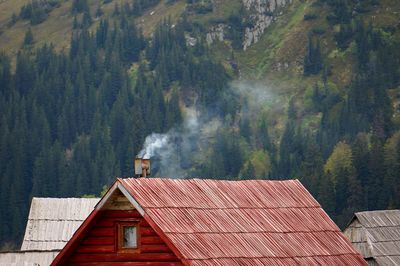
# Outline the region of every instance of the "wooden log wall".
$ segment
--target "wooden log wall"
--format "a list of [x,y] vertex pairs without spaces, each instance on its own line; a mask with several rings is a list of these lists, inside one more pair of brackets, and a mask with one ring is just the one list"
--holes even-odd
[[[100,217],[92,229],[88,231],[83,240],[69,259],[66,265],[84,266],[95,265],[108,265],[135,266],[154,265],[177,266],[182,264],[165,243],[142,217],[136,210],[106,210],[101,212]],[[133,220],[132,219],[139,221],[139,249],[131,253],[121,253],[117,252],[117,222]]]

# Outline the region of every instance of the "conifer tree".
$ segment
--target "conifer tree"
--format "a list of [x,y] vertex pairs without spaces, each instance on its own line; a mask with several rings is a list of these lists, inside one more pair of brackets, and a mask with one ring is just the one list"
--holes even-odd
[[304,70],[303,72],[305,76],[313,75],[318,74],[321,70],[323,65],[321,52],[320,48],[320,44],[319,39],[315,45],[314,44],[311,34],[309,34],[308,39],[308,43],[306,53],[304,59],[304,65],[303,63]]
[[87,1],[88,0],[73,0],[71,10],[72,13],[76,13],[89,12],[89,7]]
[[31,28],[29,28],[27,32],[26,31],[23,43],[23,47],[27,47],[31,46],[34,42],[34,39],[33,34]]

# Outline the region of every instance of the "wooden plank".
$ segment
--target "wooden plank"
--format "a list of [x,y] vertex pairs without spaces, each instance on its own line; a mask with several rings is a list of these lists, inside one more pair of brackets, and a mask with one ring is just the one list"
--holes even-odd
[[108,202],[104,207],[105,209],[110,210],[135,210],[134,206],[128,201],[127,202],[121,201],[110,201],[112,202]]
[[146,261],[150,262],[167,261],[178,261],[177,257],[171,253],[147,253],[143,254],[137,253],[136,254],[132,253],[100,253],[96,254],[80,253],[75,253],[72,257],[70,261],[71,263],[80,262],[105,262],[136,261]]
[[177,261],[178,262],[118,262],[117,264],[114,262],[84,262],[78,263],[76,262],[69,265],[78,266],[111,266],[115,265],[122,266],[156,266],[154,265],[161,266],[183,266],[183,264],[182,263]]
[[88,246],[80,245],[76,251],[78,253],[107,253],[114,252],[115,250],[115,245],[86,245]]
[[115,223],[116,219],[114,218],[104,218],[100,220],[99,220],[97,224],[96,223],[96,227],[111,227],[115,226]]
[[142,245],[149,244],[164,244],[164,241],[158,236],[142,236],[141,239],[141,243]]
[[110,227],[115,226],[116,221],[117,222],[124,221],[128,221],[134,219],[140,221],[140,225],[145,227],[149,227],[149,224],[142,218],[123,217],[117,217],[107,218],[105,217],[98,221],[98,222],[96,225],[96,227]]
[[140,222],[140,226],[145,227],[149,227],[151,226],[147,223],[146,219],[145,221],[143,217]]
[[113,210],[106,210],[103,215],[105,215],[102,217],[109,218],[142,218],[138,211],[135,210],[131,211]]
[[114,234],[115,228],[111,227],[96,227],[90,231],[89,236],[92,237],[114,237]]
[[150,227],[140,227],[140,232],[141,236],[157,236],[156,232]]
[[89,237],[85,239],[84,240],[82,243],[84,245],[114,245],[114,237]]
[[172,253],[172,251],[164,244],[162,245],[142,245],[140,248],[141,252],[144,253]]

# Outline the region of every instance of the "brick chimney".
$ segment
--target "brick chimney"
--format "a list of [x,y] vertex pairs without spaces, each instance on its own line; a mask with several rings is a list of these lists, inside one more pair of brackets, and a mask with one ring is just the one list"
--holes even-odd
[[134,164],[135,177],[149,177],[150,175],[150,159],[136,158],[135,157]]

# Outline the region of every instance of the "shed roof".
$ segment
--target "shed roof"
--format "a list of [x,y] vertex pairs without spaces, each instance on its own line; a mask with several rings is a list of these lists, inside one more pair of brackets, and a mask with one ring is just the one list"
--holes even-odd
[[21,249],[22,251],[33,250],[61,250],[71,237],[76,230],[88,216],[98,202],[99,198],[33,198],[32,201],[26,229]]
[[382,210],[378,211],[356,212],[349,226],[345,229],[344,233],[365,258],[372,258],[380,265],[400,265],[400,210]]
[[56,251],[24,251],[4,252],[0,252],[0,266],[39,266],[50,265],[50,264],[59,252],[58,250]]
[[352,246],[336,225],[322,209],[318,203],[298,180],[282,181],[250,180],[242,181],[210,180],[200,179],[129,178],[118,179],[96,207],[95,211],[81,227],[56,259],[55,265],[71,252],[79,240],[79,235],[83,233],[95,216],[116,189],[120,189],[153,228],[181,260],[186,265],[307,265],[311,264],[330,265],[367,265],[360,255]]

